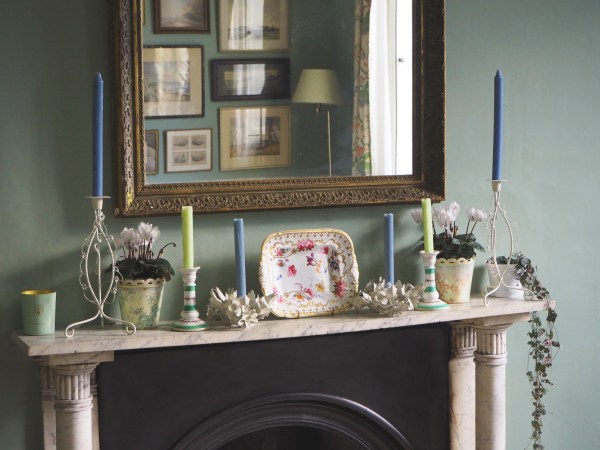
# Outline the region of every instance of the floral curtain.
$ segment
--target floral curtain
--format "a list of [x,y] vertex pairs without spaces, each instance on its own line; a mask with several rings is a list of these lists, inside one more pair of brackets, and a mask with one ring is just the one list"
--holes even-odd
[[355,9],[355,39],[354,62],[354,102],[352,147],[353,169],[353,175],[371,175],[372,171],[371,164],[371,143],[369,111],[369,29],[371,0],[356,0]]

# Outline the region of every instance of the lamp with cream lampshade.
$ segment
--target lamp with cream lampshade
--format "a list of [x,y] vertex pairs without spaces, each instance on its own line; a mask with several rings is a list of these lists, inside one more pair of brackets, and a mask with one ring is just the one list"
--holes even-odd
[[[319,113],[321,105],[339,105],[343,104],[340,85],[335,71],[328,69],[304,69],[301,74],[292,99],[292,103],[311,103],[315,104],[317,114]],[[331,128],[330,111],[327,109],[327,119],[329,170],[329,176],[332,177],[331,144]]]

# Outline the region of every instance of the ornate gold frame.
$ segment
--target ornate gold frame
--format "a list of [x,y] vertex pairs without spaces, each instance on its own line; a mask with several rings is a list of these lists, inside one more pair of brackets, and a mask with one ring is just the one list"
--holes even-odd
[[414,85],[414,133],[413,154],[414,174],[406,176],[339,177],[272,179],[146,185],[143,156],[144,122],[143,118],[141,61],[142,55],[141,0],[114,0],[115,32],[115,106],[116,160],[115,215],[120,217],[179,214],[182,205],[192,205],[195,212],[241,211],[364,205],[396,204],[414,202],[424,197],[443,201],[445,189],[445,0],[414,0],[416,9],[414,51],[417,76]]

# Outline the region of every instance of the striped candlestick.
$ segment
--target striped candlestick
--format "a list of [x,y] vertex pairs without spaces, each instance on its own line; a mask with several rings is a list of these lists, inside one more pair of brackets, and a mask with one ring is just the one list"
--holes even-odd
[[439,299],[439,294],[436,287],[435,276],[435,265],[436,257],[439,252],[435,251],[431,252],[420,251],[422,258],[425,272],[424,285],[424,289],[421,301],[420,301],[416,307],[417,310],[436,310],[448,308],[447,304]]
[[208,324],[199,318],[199,314],[196,308],[196,274],[200,267],[193,267],[191,268],[179,268],[182,274],[184,294],[184,304],[180,319],[173,324],[172,329],[176,331],[200,331],[208,328]]

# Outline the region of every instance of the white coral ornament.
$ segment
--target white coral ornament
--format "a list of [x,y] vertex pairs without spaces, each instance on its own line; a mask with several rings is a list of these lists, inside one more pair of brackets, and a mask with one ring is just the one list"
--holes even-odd
[[234,326],[243,327],[247,328],[253,326],[260,320],[269,316],[271,310],[270,305],[275,295],[270,295],[266,297],[256,296],[252,290],[245,297],[238,297],[236,290],[231,289],[224,293],[218,288],[211,289],[211,294],[208,306],[207,319],[212,320],[222,320]]
[[410,284],[403,284],[398,280],[393,286],[380,277],[378,281],[372,280],[366,285],[364,290],[360,291],[358,296],[353,299],[353,306],[357,309],[367,309],[380,314],[385,314],[393,316],[402,314],[403,311],[409,311],[414,310],[414,304],[420,298],[422,291],[422,286],[415,287]]

